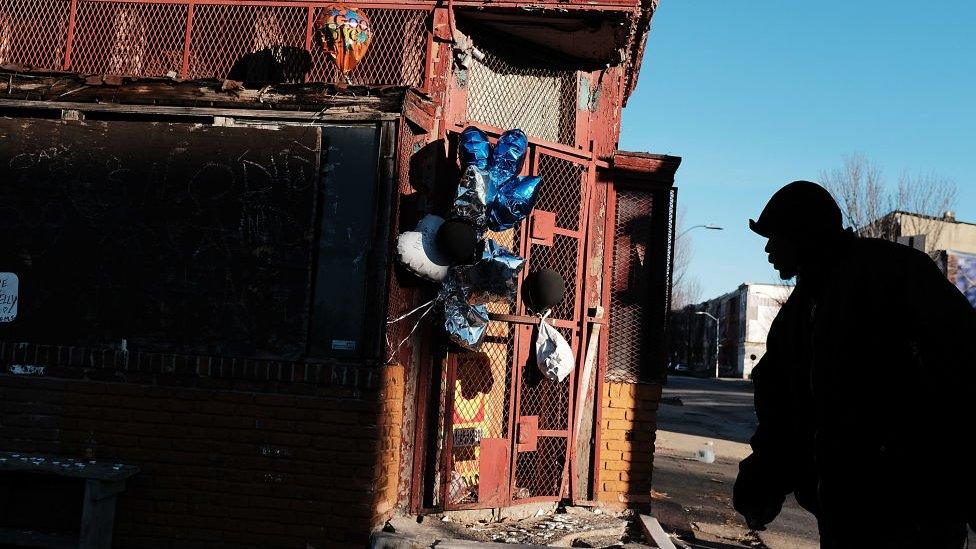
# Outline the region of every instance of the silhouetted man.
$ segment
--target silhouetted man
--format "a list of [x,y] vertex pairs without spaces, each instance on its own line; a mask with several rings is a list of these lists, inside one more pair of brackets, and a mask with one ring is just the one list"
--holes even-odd
[[734,505],[753,529],[761,529],[779,514],[786,495],[793,493],[799,504],[817,516],[823,548],[960,548],[965,544],[967,520],[974,525],[976,455],[970,453],[976,406],[976,312],[925,253],[897,243],[858,237],[842,227],[841,212],[829,193],[817,184],[798,180],[776,192],[750,229],[769,239],[766,248],[770,261],[783,279],[797,278],[796,288],[770,327],[766,353],[753,372],[758,427],[751,442],[753,453],[742,462],[734,490]]

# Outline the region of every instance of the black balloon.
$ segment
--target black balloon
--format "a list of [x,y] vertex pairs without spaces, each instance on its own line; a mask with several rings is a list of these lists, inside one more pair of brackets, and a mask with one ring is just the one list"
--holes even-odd
[[523,287],[523,296],[527,304],[533,311],[542,312],[561,303],[565,296],[566,287],[564,279],[559,273],[551,269],[540,269],[527,274]]
[[476,258],[479,245],[479,237],[478,232],[474,225],[466,220],[453,219],[444,222],[438,231],[436,239],[438,249],[454,264],[465,264],[472,263]]

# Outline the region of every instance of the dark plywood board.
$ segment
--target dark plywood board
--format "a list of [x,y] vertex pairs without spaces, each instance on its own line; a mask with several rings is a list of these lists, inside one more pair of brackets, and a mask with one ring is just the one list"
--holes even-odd
[[0,123],[0,271],[16,272],[20,278],[20,307],[17,322],[0,325],[0,338],[10,341],[117,346],[125,338],[129,347],[166,352],[202,353],[294,359],[302,355],[306,341],[310,252],[318,160],[319,128],[282,126],[275,129],[217,127],[179,122],[75,121],[4,118]]

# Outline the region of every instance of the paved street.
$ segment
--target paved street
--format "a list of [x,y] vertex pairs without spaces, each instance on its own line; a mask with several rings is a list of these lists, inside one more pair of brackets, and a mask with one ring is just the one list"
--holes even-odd
[[[749,535],[742,519],[731,507],[731,495],[739,461],[750,453],[748,441],[756,425],[751,382],[732,379],[718,380],[671,376],[664,390],[664,400],[658,412],[658,425],[654,474],[654,489],[667,496],[655,503],[654,512],[666,527],[676,531],[689,524],[702,544],[697,546],[717,549],[766,546],[771,549],[803,549],[819,547],[816,521],[790,497],[780,515],[757,539]],[[707,465],[692,458],[696,451],[708,441],[712,441],[716,451],[716,462]],[[976,533],[970,532],[969,547],[976,547]]]
[[[664,401],[658,412],[658,432],[654,479],[655,489],[668,496],[656,505],[655,513],[673,528],[680,529],[679,516],[684,515],[703,547],[720,548],[747,547],[762,547],[759,542],[772,549],[805,549],[819,547],[815,520],[790,498],[781,514],[758,539],[750,536],[742,519],[731,507],[731,494],[739,461],[750,453],[748,441],[756,425],[751,382],[731,379],[719,380],[671,376],[664,390]],[[716,461],[710,465],[693,459],[695,452],[708,441],[714,442]]]

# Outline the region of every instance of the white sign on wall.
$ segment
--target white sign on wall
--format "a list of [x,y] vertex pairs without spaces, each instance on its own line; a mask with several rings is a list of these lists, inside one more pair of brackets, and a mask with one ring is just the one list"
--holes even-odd
[[19,296],[19,279],[15,273],[5,272],[0,272],[0,323],[14,321],[17,315],[17,311]]

